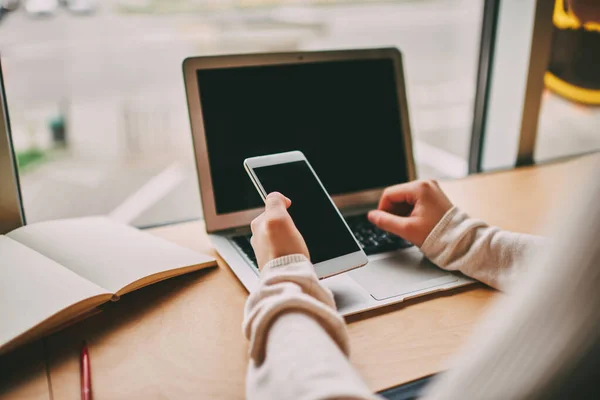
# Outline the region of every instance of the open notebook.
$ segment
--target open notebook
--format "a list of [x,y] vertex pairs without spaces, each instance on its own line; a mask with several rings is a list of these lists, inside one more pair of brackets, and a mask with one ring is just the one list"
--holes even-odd
[[213,258],[176,245],[130,227],[102,217],[51,221],[33,224],[15,230],[4,236],[0,234],[0,353],[45,334],[90,312],[100,305],[144,286],[181,274],[216,265]]

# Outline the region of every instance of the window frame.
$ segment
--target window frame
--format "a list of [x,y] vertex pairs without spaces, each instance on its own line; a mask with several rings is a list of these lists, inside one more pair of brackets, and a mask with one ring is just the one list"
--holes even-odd
[[473,119],[468,164],[468,173],[471,174],[481,172],[481,168],[484,136],[490,86],[490,78],[493,62],[500,0],[485,0],[481,30],[480,48],[476,86],[476,93],[473,111]]
[[0,60],[0,234],[5,234],[21,226],[25,225],[25,217],[22,202],[16,156],[12,144],[12,138],[6,96],[1,59]]
[[[532,24],[529,37],[521,36],[510,43],[511,38],[499,34],[502,23],[507,24],[502,18],[511,18],[510,12],[525,6],[518,0],[486,0],[484,7],[474,113],[469,159],[469,174],[492,170],[513,168],[519,166],[534,164],[534,153],[537,137],[538,123],[544,85],[543,79],[549,62],[552,40],[552,14],[554,10],[554,1],[537,0],[533,6]],[[494,71],[499,63],[507,63],[507,58],[514,55],[498,51],[499,46],[506,48],[507,42],[528,52],[527,65],[523,73],[524,85],[518,89],[494,79]],[[512,122],[512,128],[502,132],[491,130],[488,123],[493,117],[497,119],[503,108],[509,107],[514,104],[522,104],[522,110]],[[489,159],[490,152],[498,152],[499,148],[501,153],[498,161]],[[529,26],[522,26],[518,24],[510,29],[520,29],[527,30]]]

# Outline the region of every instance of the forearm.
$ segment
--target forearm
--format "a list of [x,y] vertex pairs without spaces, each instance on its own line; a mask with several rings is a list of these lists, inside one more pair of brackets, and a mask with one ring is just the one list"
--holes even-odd
[[295,256],[276,260],[264,267],[259,288],[249,296],[245,312],[244,331],[250,342],[250,362],[247,379],[247,398],[252,399],[370,399],[375,398],[354,370],[347,359],[348,341],[343,318],[337,313],[331,292],[320,284],[309,261],[305,258]]
[[540,237],[504,231],[488,225],[483,221],[468,217],[468,215],[455,207],[448,212],[429,235],[423,244],[421,249],[428,258],[441,268],[452,271],[459,271],[494,288],[503,289],[519,276],[521,268],[528,256],[541,246],[543,241]]

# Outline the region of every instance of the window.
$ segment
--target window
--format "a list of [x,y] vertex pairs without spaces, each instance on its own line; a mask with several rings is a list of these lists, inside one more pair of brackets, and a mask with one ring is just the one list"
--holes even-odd
[[[478,82],[479,93],[476,108],[483,108],[482,118],[475,120],[474,138],[470,160],[471,171],[502,169],[600,150],[600,135],[597,127],[600,120],[600,70],[597,66],[600,62],[600,24],[591,22],[581,23],[569,8],[566,0],[527,2],[515,0],[486,0],[486,7],[497,7],[495,17],[491,23],[485,22],[485,27],[493,26],[490,30],[491,44],[487,52],[482,52],[489,57],[489,79]],[[594,7],[590,1],[588,7]],[[477,125],[481,127],[478,134]]]
[[594,23],[582,24],[562,0],[556,0],[553,16],[553,34],[549,65],[544,80],[546,89],[543,94],[535,152],[535,161],[543,161],[559,157],[600,150],[600,52],[600,24]]
[[22,2],[21,7],[0,19],[0,40],[9,111],[19,168],[25,213],[29,222],[104,213],[140,227],[200,217],[201,211],[180,62],[189,55],[396,46],[404,52],[411,119],[418,171],[421,177],[458,177],[466,174],[475,91],[483,1],[471,0],[374,1],[370,0],[118,0],[102,2],[90,0],[76,3],[82,7],[74,10],[53,1]]

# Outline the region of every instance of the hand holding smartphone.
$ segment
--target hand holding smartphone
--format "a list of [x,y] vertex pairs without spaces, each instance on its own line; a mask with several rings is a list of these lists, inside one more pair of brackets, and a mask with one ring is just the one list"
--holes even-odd
[[325,278],[363,266],[367,264],[368,258],[353,235],[342,216],[302,152],[294,151],[265,156],[249,158],[244,161],[244,166],[260,195],[265,200],[267,194],[276,191],[291,199],[292,203],[288,210],[291,217],[306,243],[318,277]]

